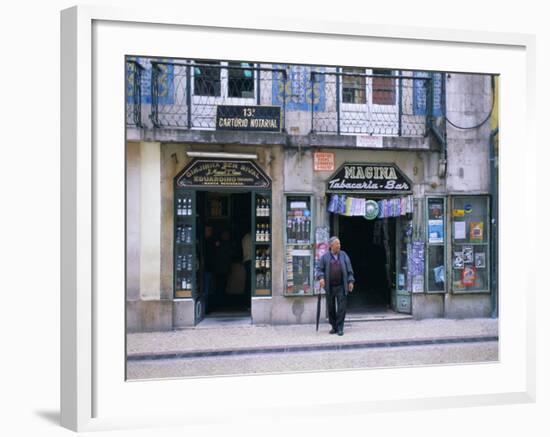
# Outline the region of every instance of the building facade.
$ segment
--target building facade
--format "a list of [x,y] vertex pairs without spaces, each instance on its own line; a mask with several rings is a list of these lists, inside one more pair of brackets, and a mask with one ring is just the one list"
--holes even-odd
[[379,309],[416,318],[443,317],[489,317],[497,315],[497,211],[498,77],[489,75],[301,65],[279,65],[221,61],[127,58],[126,134],[127,330],[165,330],[195,325],[210,317],[237,314],[256,324],[315,323],[318,287],[314,275],[315,260],[326,250],[328,237],[336,234],[350,256],[357,280],[355,291],[350,295],[348,315],[359,318]]

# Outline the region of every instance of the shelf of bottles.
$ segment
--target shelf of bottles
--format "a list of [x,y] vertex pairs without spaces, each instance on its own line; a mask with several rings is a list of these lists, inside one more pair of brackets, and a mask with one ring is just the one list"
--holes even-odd
[[313,266],[314,264],[312,238],[312,228],[311,197],[308,195],[286,195],[286,263],[285,286],[285,295],[291,296],[302,295],[312,295],[314,291],[313,286]]
[[194,259],[195,255],[193,242],[195,241],[194,230],[194,199],[193,192],[177,192],[175,199],[174,241],[175,250],[174,253],[174,294],[176,298],[187,298],[191,297],[194,289]]
[[254,198],[254,222],[255,226],[254,249],[254,277],[252,278],[254,289],[254,295],[259,296],[271,296],[272,273],[271,244],[272,239],[271,216],[272,209],[271,200],[271,196],[267,193],[255,193]]

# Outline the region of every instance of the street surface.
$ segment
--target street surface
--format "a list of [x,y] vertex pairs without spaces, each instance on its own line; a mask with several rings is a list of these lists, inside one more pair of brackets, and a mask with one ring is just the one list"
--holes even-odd
[[364,349],[345,351],[323,351],[259,354],[248,356],[209,357],[129,362],[127,369],[127,379],[148,379],[251,374],[285,373],[294,372],[332,370],[429,365],[498,361],[498,341],[467,344],[429,345],[423,346]]

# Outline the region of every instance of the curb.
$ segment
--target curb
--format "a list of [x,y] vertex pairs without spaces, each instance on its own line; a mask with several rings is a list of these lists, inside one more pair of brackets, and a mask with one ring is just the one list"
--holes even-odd
[[323,351],[330,351],[364,349],[385,348],[416,346],[470,343],[492,342],[500,340],[498,336],[475,336],[471,337],[451,337],[418,339],[360,342],[309,345],[276,346],[241,348],[179,352],[143,353],[131,354],[127,355],[127,362],[146,361],[216,357],[241,356],[247,355]]

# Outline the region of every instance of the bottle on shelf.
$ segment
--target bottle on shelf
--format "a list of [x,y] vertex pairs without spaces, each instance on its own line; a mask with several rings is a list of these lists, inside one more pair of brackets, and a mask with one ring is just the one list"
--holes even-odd
[[293,242],[297,242],[299,240],[298,231],[298,226],[297,219],[295,218],[293,218],[292,227],[292,236]]
[[288,243],[293,243],[294,241],[292,231],[292,219],[289,217],[287,220],[287,237]]
[[265,202],[265,216],[268,217],[270,216],[270,208],[269,199],[266,199]]
[[256,252],[255,267],[257,269],[261,268],[260,267],[261,262],[260,257],[260,253],[259,248]]
[[265,252],[264,252],[261,257],[260,260],[260,268],[263,269],[266,267],[266,261]]
[[270,240],[270,229],[268,224],[266,224],[265,227],[265,237],[264,241],[267,242],[271,241]]
[[256,207],[256,217],[259,217],[261,213],[260,202],[259,198],[258,200],[257,198]]
[[270,269],[270,258],[269,254],[267,254],[265,260],[265,267],[266,269]]
[[260,289],[264,288],[265,284],[265,282],[264,275],[260,273],[256,277],[256,288]]

